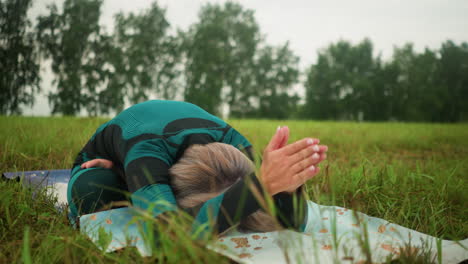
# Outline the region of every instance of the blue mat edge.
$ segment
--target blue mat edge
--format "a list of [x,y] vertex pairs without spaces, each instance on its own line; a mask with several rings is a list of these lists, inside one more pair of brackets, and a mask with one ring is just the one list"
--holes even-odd
[[40,176],[46,178],[50,176],[51,177],[62,177],[69,178],[71,173],[71,169],[57,169],[55,170],[40,170],[30,171],[8,172],[3,172],[1,178],[4,178],[10,180],[20,180],[21,177],[27,178],[31,178],[33,176]]

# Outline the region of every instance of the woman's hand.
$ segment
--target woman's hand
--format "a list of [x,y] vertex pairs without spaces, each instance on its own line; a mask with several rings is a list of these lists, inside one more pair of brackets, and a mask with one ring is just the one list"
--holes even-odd
[[93,159],[82,164],[80,168],[85,169],[95,167],[99,167],[103,168],[110,169],[113,167],[113,163],[111,160],[101,159]]
[[319,173],[319,168],[315,166],[325,159],[328,146],[318,145],[319,139],[305,138],[288,145],[286,145],[289,137],[289,127],[279,128],[264,151],[261,169],[261,178],[266,189],[270,195],[274,195],[280,192],[294,192],[300,186]]

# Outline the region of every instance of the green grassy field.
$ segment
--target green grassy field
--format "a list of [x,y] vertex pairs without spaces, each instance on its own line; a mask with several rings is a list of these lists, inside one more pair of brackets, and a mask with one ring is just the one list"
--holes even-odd
[[[306,137],[316,137],[329,147],[328,160],[321,165],[322,172],[308,183],[308,192],[312,200],[322,204],[348,207],[431,235],[454,240],[468,237],[468,125],[464,124],[423,124],[292,121],[231,120],[230,124],[246,136],[253,144],[259,155],[278,125],[289,125],[291,132],[291,141]],[[152,262],[156,260],[163,262],[230,262],[224,258],[206,250],[200,242],[192,242],[186,233],[172,228],[163,228],[164,238],[157,255],[151,258],[141,258],[133,248],[115,253],[104,254],[83,236],[68,226],[65,215],[56,212],[52,201],[43,194],[34,198],[16,182],[0,181],[0,263],[65,263]],[[0,117],[0,172],[45,169],[69,168],[75,156],[94,131],[106,119],[74,118],[50,118]]]

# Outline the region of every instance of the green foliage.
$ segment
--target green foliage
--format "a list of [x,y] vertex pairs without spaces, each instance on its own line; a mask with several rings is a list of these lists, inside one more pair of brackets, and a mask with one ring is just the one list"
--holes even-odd
[[49,7],[49,15],[38,18],[37,35],[46,58],[52,59],[52,69],[56,77],[57,91],[49,94],[49,101],[52,106],[52,113],[61,113],[67,115],[75,115],[85,108],[90,115],[105,114],[115,111],[122,111],[126,97],[130,103],[136,103],[147,100],[150,95],[157,96],[164,99],[174,99],[180,87],[180,38],[167,35],[169,24],[165,18],[165,11],[155,3],[147,10],[139,14],[117,14],[115,18],[115,27],[113,36],[106,34],[99,25],[99,20],[101,12],[102,0],[67,0],[64,4],[63,10],[59,13],[55,4]]
[[407,121],[430,122],[460,122],[468,119],[468,43],[457,44],[448,40],[437,50],[426,49],[418,54],[410,44],[395,48],[391,59],[384,61],[375,52],[371,41],[367,38],[356,44],[341,40],[318,52],[318,60],[305,71],[305,104],[298,106],[301,99],[293,90],[301,77],[298,64],[299,60],[287,43],[277,46],[267,44],[252,11],[237,3],[207,4],[200,9],[198,20],[185,31],[172,32],[165,10],[155,2],[148,8],[138,13],[120,13],[115,16],[115,26],[111,34],[106,33],[99,24],[103,0],[66,0],[61,11],[55,4],[49,6],[47,15],[38,17],[34,33],[28,31],[29,23],[26,13],[32,2],[25,0],[2,0],[0,4],[0,56],[0,114],[19,114],[21,106],[34,104],[34,94],[39,91],[39,63],[34,43],[38,43],[44,60],[50,60],[56,89],[48,95],[53,114],[75,115],[85,110],[89,115],[108,114],[122,111],[126,102],[133,104],[150,99],[178,99],[194,103],[215,114],[226,113],[239,118],[249,117],[274,119],[303,118],[326,120]]
[[201,9],[198,22],[192,26],[185,35],[184,45],[186,53],[185,73],[186,85],[184,96],[185,100],[201,106],[209,112],[214,113],[219,113],[219,106],[224,102],[231,106],[244,101],[251,92],[253,58],[260,39],[258,25],[251,10],[244,10],[239,4],[228,2],[223,6],[212,4],[208,4]]
[[350,42],[342,41],[329,46],[319,54],[318,62],[309,68],[305,84],[307,97],[305,106],[302,112],[303,116],[321,119],[370,120],[384,120],[417,121],[434,122],[454,122],[466,120],[467,111],[465,102],[468,97],[468,43],[462,43],[459,47],[450,41],[445,42],[439,51],[432,51],[428,49],[419,54],[414,51],[412,45],[408,44],[400,48],[395,48],[392,60],[384,63],[379,57],[373,58],[372,43],[367,39],[354,46]]
[[193,25],[185,35],[184,49],[186,53],[185,75],[186,79],[185,100],[199,105],[212,113],[219,113],[222,104],[226,104],[229,108],[231,115],[237,117],[256,117],[284,119],[290,116],[290,112],[294,111],[299,97],[289,95],[292,85],[296,83],[299,76],[298,63],[299,59],[289,48],[288,43],[282,46],[276,47],[269,46],[262,41],[260,31],[252,10],[245,10],[239,4],[228,2],[223,5],[209,4],[203,7],[200,13],[198,22]]
[[438,116],[434,119],[437,121],[451,122],[464,121],[468,120],[468,104],[466,103],[468,98],[468,43],[464,42],[458,46],[451,41],[446,41],[442,46],[439,52],[440,56],[436,73],[436,77],[434,81],[438,87],[439,93],[441,93],[438,98],[443,106]]
[[49,101],[52,107],[52,113],[61,113],[67,115],[73,115],[79,113],[83,106],[95,111],[90,112],[95,115],[97,106],[91,104],[96,103],[97,86],[106,80],[106,72],[102,66],[107,61],[101,57],[104,43],[99,22],[101,12],[102,0],[66,0],[63,4],[63,8],[60,13],[55,4],[49,6],[49,15],[38,17],[37,30],[37,37],[41,45],[42,51],[46,58],[52,59],[52,70],[57,77],[54,82],[57,86],[57,93],[49,93]]
[[23,245],[22,257],[23,263],[28,264],[32,264],[32,262],[30,252],[30,238],[29,233],[30,235],[30,230],[29,226],[26,226],[24,230]]
[[393,89],[390,91],[391,95],[387,98],[393,108],[388,111],[389,116],[386,118],[393,118],[398,120],[431,121],[437,121],[432,119],[431,115],[440,111],[440,102],[437,93],[439,92],[434,83],[437,67],[437,61],[436,54],[426,48],[424,54],[415,54],[412,45],[408,44],[403,47],[395,49],[393,59],[389,66],[397,70],[398,74],[394,76],[395,79],[386,81],[393,84]]
[[[244,104],[239,103],[231,106],[231,112],[233,116],[238,116],[242,117],[249,113],[251,117],[279,119],[286,119],[292,115],[290,114],[295,112],[299,97],[295,94],[291,96],[289,94],[293,85],[298,82],[299,74],[298,66],[299,58],[289,48],[288,42],[282,46],[278,47],[267,46],[257,52],[256,58],[253,71],[254,75],[254,85],[253,96],[249,98],[251,100],[243,100]],[[258,101],[259,107],[249,110],[249,101]]]
[[[131,13],[127,15],[120,13],[115,17],[115,23],[114,38],[116,53],[112,60],[112,64],[116,70],[111,81],[112,91],[119,91],[121,99],[126,95],[131,103],[136,103],[144,101],[151,95],[164,99],[174,99],[177,93],[180,92],[180,81],[181,39],[177,36],[171,36],[168,34],[169,24],[165,17],[165,10],[161,9],[156,3],[153,3],[150,8],[139,14]],[[116,97],[110,94],[109,97]]]
[[21,114],[20,107],[24,105],[32,106],[34,102],[34,96],[39,90],[39,61],[37,57],[37,52],[35,48],[35,41],[34,36],[29,27],[31,23],[27,17],[27,12],[33,2],[30,0],[1,0],[0,3],[0,114]]
[[109,246],[112,241],[113,235],[112,237],[112,233],[107,233],[103,227],[100,227],[98,230],[98,239],[97,243],[101,250],[105,250]]
[[306,96],[305,115],[319,119],[358,119],[360,113],[371,114],[379,107],[378,100],[383,96],[377,93],[382,91],[375,86],[375,70],[379,65],[379,59],[373,59],[373,46],[370,40],[366,39],[355,46],[345,41],[340,41],[336,44],[332,44],[326,49],[318,54],[318,61],[316,65],[312,65],[307,74],[307,79],[305,83],[306,91]]

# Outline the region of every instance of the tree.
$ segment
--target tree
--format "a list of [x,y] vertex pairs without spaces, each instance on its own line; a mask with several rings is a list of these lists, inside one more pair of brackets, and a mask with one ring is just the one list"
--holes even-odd
[[63,5],[63,11],[59,13],[55,4],[49,7],[49,15],[39,17],[37,27],[38,36],[44,56],[52,60],[52,70],[56,76],[54,82],[57,86],[57,92],[49,94],[49,102],[52,107],[52,113],[61,113],[67,115],[78,114],[83,107],[87,107],[92,114],[98,114],[98,91],[106,81],[108,72],[104,66],[107,60],[103,51],[106,50],[102,40],[105,36],[101,34],[101,29],[98,23],[101,12],[102,0],[66,0]]
[[21,104],[33,106],[34,102],[34,96],[40,89],[39,84],[40,78],[39,76],[40,66],[35,46],[33,33],[27,30],[31,24],[27,17],[27,11],[31,6],[32,0],[1,0],[0,3],[0,114],[21,114]]
[[388,120],[388,107],[387,96],[380,80],[379,72],[381,71],[382,63],[379,56],[375,57],[373,55],[373,44],[369,39],[365,39],[354,47],[354,52],[353,56],[356,61],[354,66],[351,86],[353,89],[352,98],[349,103],[355,106],[354,108],[348,106],[348,109],[352,109],[354,119],[358,119],[373,121],[384,120]]
[[380,66],[377,68],[376,77],[376,89],[380,89],[381,98],[376,98],[379,100],[373,104],[377,107],[382,116],[381,120],[398,120],[399,107],[401,107],[401,101],[398,100],[398,96],[397,92],[398,86],[398,82],[400,74],[400,68],[394,63],[391,61],[389,62],[379,62]]
[[180,76],[182,71],[180,63],[181,57],[181,38],[177,36],[169,36],[168,33],[169,24],[165,17],[165,10],[160,8],[155,2],[149,9],[139,14],[135,14],[131,13],[127,15],[121,13],[116,16],[115,34],[116,52],[116,56],[114,56],[113,63],[116,72],[111,84],[114,90],[118,90],[123,91],[131,103],[137,103],[148,99],[150,93],[152,93],[160,98],[167,99],[174,99],[181,87],[180,80]]
[[437,83],[438,75],[438,59],[436,53],[426,48],[424,52],[419,54],[414,52],[412,44],[407,44],[400,48],[394,50],[393,60],[385,67],[390,67],[394,69],[398,72],[393,81],[387,80],[393,84],[393,88],[389,100],[392,105],[392,117],[398,120],[409,121],[424,121],[426,122],[437,121],[444,100],[440,100],[446,95]]
[[296,94],[291,96],[287,93],[291,91],[293,85],[298,82],[299,74],[298,66],[299,58],[289,48],[289,44],[287,43],[279,47],[274,47],[268,46],[258,51],[256,63],[254,68],[255,74],[255,85],[259,102],[259,108],[256,116],[264,118],[286,119],[291,116],[291,113],[295,112],[299,98]]
[[[97,113],[108,114],[112,111],[119,112],[123,110],[125,102],[125,82],[121,82],[120,73],[117,69],[122,59],[120,48],[115,44],[114,37],[101,34],[98,42],[94,42],[91,48],[96,53],[94,66],[96,75],[92,75],[96,78],[89,80],[93,81],[89,84],[94,84],[95,89],[91,90],[92,92],[91,96],[86,96],[86,101],[83,106],[87,109],[88,113],[96,115]],[[94,67],[86,67],[92,70]]]
[[306,92],[306,102],[302,110],[302,115],[307,118],[322,119],[337,119],[339,111],[338,108],[338,91],[335,86],[332,85],[333,80],[329,73],[330,71],[330,66],[326,57],[325,54],[319,53],[317,63],[311,66],[307,71],[307,77],[304,85]]
[[248,100],[252,93],[254,57],[260,38],[259,30],[252,11],[243,9],[238,3],[226,2],[224,6],[208,4],[201,9],[198,22],[192,26],[186,34],[184,43],[185,57],[185,68],[186,88],[184,94],[185,100],[199,105],[212,113],[219,113],[219,109],[222,103],[228,104],[230,108],[237,109],[242,105],[249,104]]
[[340,41],[336,44],[332,44],[318,54],[318,62],[310,67],[307,73],[307,78],[305,83],[306,93],[306,102],[304,111],[304,115],[319,119],[356,119],[368,116],[373,119],[379,119],[372,114],[375,109],[375,105],[371,105],[372,100],[379,96],[374,91],[375,72],[379,59],[374,59],[373,54],[373,47],[371,41],[365,38],[362,42],[355,46],[345,41]]
[[468,106],[467,102],[468,98],[468,43],[464,42],[459,46],[451,41],[446,41],[442,46],[440,50],[440,57],[436,74],[436,82],[439,92],[436,99],[441,104],[441,108],[434,121],[443,122],[449,122],[466,121],[468,118]]

